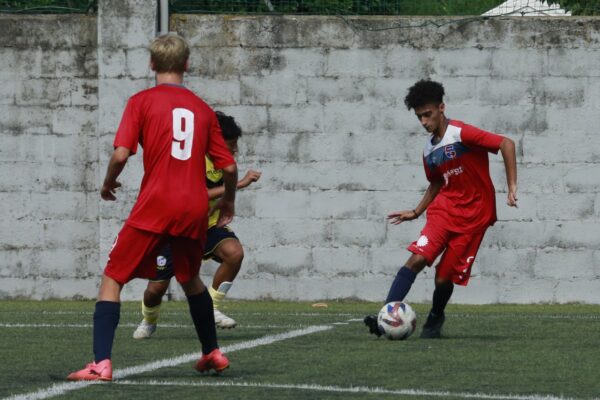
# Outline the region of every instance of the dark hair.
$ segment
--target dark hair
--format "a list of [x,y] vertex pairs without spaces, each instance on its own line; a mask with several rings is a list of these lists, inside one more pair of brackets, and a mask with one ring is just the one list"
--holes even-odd
[[242,136],[242,131],[235,121],[234,117],[227,115],[220,111],[216,111],[216,115],[220,126],[222,131],[222,135],[225,140],[235,140]]
[[408,93],[403,101],[409,110],[424,106],[424,105],[433,103],[437,105],[441,104],[443,101],[443,97],[445,93],[443,85],[437,82],[429,80],[420,80],[408,89]]

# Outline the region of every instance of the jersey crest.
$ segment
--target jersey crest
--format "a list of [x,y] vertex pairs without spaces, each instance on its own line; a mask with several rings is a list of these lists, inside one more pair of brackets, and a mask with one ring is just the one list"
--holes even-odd
[[444,147],[444,151],[445,155],[448,159],[452,159],[456,157],[456,152],[453,144],[449,144]]
[[461,136],[461,128],[453,125],[449,125],[445,134],[441,141],[435,145],[429,140],[424,150],[424,154],[425,162],[430,169],[436,169],[446,162],[454,159],[460,157],[471,150],[462,143]]

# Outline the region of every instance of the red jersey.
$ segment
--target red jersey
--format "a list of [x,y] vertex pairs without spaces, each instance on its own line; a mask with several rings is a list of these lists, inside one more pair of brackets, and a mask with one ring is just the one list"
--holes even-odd
[[462,122],[452,120],[449,124],[442,140],[436,144],[431,144],[431,137],[425,146],[423,160],[426,174],[429,181],[444,179],[444,184],[436,197],[427,209],[427,218],[433,220],[448,230],[459,233],[473,233],[482,231],[496,222],[495,190],[489,172],[488,152],[497,153],[504,137],[488,132]]
[[192,92],[182,86],[163,84],[136,94],[129,99],[114,141],[114,147],[125,147],[135,154],[139,142],[143,149],[144,174],[137,200],[126,222],[130,226],[147,231],[197,239],[205,237],[208,213],[208,197],[205,179],[205,154],[209,155],[217,168],[221,169],[235,163],[224,141],[216,115],[210,107]]

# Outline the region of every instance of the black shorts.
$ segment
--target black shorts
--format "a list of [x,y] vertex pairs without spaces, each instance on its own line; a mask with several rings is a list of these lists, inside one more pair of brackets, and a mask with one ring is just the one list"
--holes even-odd
[[[216,249],[224,240],[233,239],[238,240],[238,239],[234,232],[228,227],[218,227],[214,226],[208,229],[204,254],[203,259],[206,260],[212,259],[218,262],[222,262],[222,260],[213,254]],[[168,243],[160,252],[156,261],[156,277],[149,280],[153,281],[163,281],[171,279],[174,276],[173,261],[170,245]]]

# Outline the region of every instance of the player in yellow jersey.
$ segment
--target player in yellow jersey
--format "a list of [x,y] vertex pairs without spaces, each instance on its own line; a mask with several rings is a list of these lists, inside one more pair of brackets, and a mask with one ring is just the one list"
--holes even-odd
[[[220,328],[234,328],[237,322],[220,311],[221,303],[225,297],[241,267],[244,255],[242,245],[234,233],[228,226],[220,227],[215,226],[220,216],[218,210],[209,216],[207,236],[204,253],[204,260],[211,259],[221,263],[214,275],[212,286],[208,288],[214,304],[214,314],[216,326]],[[142,306],[143,319],[133,334],[134,339],[149,338],[156,329],[163,296],[167,290],[174,271],[170,247],[166,246],[160,253],[156,262],[157,275],[155,279],[149,281],[145,291]],[[206,183],[208,191],[210,210],[224,193],[223,174],[221,170],[215,169],[212,161],[206,156]],[[220,112],[216,112],[223,136],[231,154],[235,156],[238,150],[238,140],[242,133],[240,128],[232,117]],[[261,173],[250,169],[237,184],[238,189],[245,188],[260,178]]]

